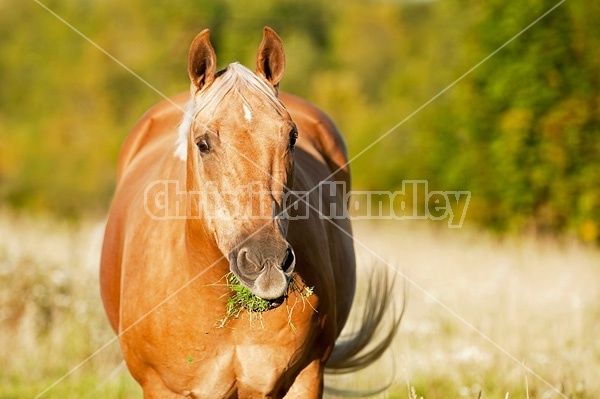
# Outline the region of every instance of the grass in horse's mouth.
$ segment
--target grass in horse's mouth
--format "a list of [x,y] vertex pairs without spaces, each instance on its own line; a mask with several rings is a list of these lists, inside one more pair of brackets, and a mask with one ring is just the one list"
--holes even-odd
[[[294,274],[289,283],[287,292],[283,297],[273,300],[266,300],[255,295],[248,289],[241,284],[239,279],[231,272],[224,276],[226,286],[230,289],[231,293],[226,302],[226,315],[221,319],[217,320],[217,327],[223,327],[232,319],[237,319],[244,310],[253,313],[260,314],[274,308],[278,307],[281,303],[289,298],[290,292],[300,296],[303,302],[313,294],[314,287],[308,287],[298,276]],[[291,319],[291,313],[292,308],[287,310],[290,314],[289,323],[292,328]]]

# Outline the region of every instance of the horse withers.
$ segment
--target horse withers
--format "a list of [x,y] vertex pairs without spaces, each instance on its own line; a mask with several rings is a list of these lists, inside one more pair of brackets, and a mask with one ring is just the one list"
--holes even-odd
[[[335,343],[348,317],[355,292],[356,274],[350,220],[329,217],[319,211],[345,207],[343,187],[350,189],[350,176],[344,142],[330,119],[313,105],[277,90],[286,65],[282,42],[273,30],[265,28],[253,72],[235,62],[219,72],[207,29],[200,33],[191,44],[188,67],[192,91],[155,105],[142,117],[126,140],[119,156],[117,186],[106,229],[100,271],[101,293],[107,316],[119,339],[126,365],[143,390],[145,398],[320,398],[323,393],[324,370],[353,371],[371,362],[384,351],[396,331],[397,321],[391,323],[380,343],[364,354],[363,350],[381,324],[391,293],[386,279],[373,279],[361,328],[346,341]],[[220,283],[230,273],[253,294],[273,305],[255,323],[251,313],[243,313],[220,328],[216,327],[225,314],[229,288]],[[290,294],[291,279],[312,288],[312,295],[302,297],[300,306],[295,306],[299,296]],[[327,179],[342,183],[321,191],[314,188]],[[306,212],[289,218],[291,205]]]

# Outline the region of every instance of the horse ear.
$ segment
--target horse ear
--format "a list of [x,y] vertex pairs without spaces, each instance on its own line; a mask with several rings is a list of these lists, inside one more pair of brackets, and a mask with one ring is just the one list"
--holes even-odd
[[263,33],[263,38],[258,51],[256,59],[256,73],[269,81],[274,88],[277,88],[282,77],[285,67],[285,57],[284,48],[281,40],[274,30],[269,27],[265,27]]
[[205,29],[196,36],[190,47],[188,63],[188,73],[192,83],[192,89],[198,91],[212,83],[214,79],[216,68],[216,56],[209,39],[210,33],[209,29]]

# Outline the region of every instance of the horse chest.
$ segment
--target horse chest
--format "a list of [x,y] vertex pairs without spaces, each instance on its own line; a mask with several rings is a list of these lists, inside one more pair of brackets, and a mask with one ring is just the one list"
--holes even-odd
[[[313,340],[315,333],[310,322],[315,313],[309,308],[294,314],[295,332],[288,323],[288,312],[284,307],[265,314],[262,321],[251,321],[246,317],[234,320],[225,328],[215,328],[216,315],[209,320],[204,320],[190,313],[190,307],[181,307],[181,303],[169,303],[159,310],[137,329],[122,337],[124,353],[133,374],[143,380],[148,373],[156,374],[169,391],[191,398],[267,397],[283,390],[290,385],[298,372],[307,360],[297,354],[316,349]],[[151,371],[145,370],[147,364],[151,365]],[[170,313],[178,309],[180,314]],[[137,371],[136,364],[140,367]]]
[[[165,385],[174,393],[196,399],[207,398],[268,397],[280,392],[290,385],[295,373],[289,371],[299,368],[291,361],[293,354],[284,348],[273,348],[260,345],[245,345],[243,346],[221,346],[216,351],[206,350],[198,354],[196,358],[191,356],[176,363],[172,362],[155,368]],[[196,350],[205,349],[200,346],[196,346]],[[192,349],[189,353],[195,353]]]

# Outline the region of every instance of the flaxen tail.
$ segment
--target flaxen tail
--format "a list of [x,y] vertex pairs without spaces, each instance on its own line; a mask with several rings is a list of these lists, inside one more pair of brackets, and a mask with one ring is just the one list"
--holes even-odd
[[[381,357],[389,347],[395,336],[405,310],[407,288],[405,284],[403,292],[403,300],[399,314],[396,314],[395,303],[395,278],[390,278],[387,268],[377,267],[371,273],[369,277],[369,284],[363,309],[358,323],[359,329],[339,338],[326,365],[326,374],[339,374],[355,372],[368,366]],[[373,343],[374,337],[379,342]],[[386,390],[387,386],[381,389]]]

